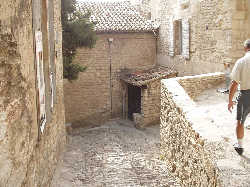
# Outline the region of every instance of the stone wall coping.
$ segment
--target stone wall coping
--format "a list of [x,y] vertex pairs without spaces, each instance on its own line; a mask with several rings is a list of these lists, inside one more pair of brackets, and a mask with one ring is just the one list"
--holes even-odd
[[200,74],[199,75],[187,76],[180,77],[174,78],[178,81],[179,80],[187,79],[202,78],[216,76],[226,75],[222,72],[216,72],[214,73]]
[[[221,140],[222,136],[222,135],[215,125],[211,124],[211,122],[209,121],[203,120],[206,119],[206,114],[205,114],[198,109],[196,104],[189,96],[186,92],[184,88],[179,84],[178,80],[189,79],[195,79],[199,80],[202,78],[220,77],[220,76],[225,74],[221,72],[217,72],[215,73],[211,73],[192,76],[178,77],[179,78],[163,79],[161,82],[165,88],[167,88],[168,92],[172,95],[172,98],[178,110],[182,111],[188,121],[194,130],[202,137],[208,140],[215,141]],[[215,134],[211,134],[211,132],[219,132]]]
[[187,112],[191,109],[196,106],[195,102],[190,98],[184,89],[178,82],[178,78],[171,78],[169,79],[164,79],[161,81],[172,95],[173,97],[173,99],[177,105],[177,107],[179,107],[183,109],[183,112]]

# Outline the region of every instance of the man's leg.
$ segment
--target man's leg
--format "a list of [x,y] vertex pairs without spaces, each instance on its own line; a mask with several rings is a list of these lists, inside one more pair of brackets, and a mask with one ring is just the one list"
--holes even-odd
[[244,125],[240,123],[242,122],[239,120],[237,120],[237,124],[236,131],[237,139],[243,139],[244,135]]
[[235,149],[240,156],[242,154],[244,149],[243,150],[243,146],[244,130],[244,125],[240,123],[242,122],[239,120],[237,120],[236,135],[237,135],[238,145],[234,146]]

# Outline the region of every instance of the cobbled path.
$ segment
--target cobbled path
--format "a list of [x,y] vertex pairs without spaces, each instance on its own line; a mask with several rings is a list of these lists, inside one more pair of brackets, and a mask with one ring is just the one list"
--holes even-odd
[[69,143],[66,151],[64,154],[63,161],[57,169],[53,182],[53,187],[158,187],[179,186],[174,178],[171,177],[165,165],[160,159],[160,143],[159,126],[146,128],[145,130],[137,130],[130,121],[116,120],[115,121],[111,121],[102,126],[88,129],[75,129],[72,135],[69,136]]

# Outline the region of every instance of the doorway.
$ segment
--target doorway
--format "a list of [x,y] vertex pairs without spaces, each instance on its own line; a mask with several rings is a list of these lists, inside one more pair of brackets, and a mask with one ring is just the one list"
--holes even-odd
[[128,84],[128,118],[131,120],[133,120],[133,113],[141,113],[141,88],[139,87]]

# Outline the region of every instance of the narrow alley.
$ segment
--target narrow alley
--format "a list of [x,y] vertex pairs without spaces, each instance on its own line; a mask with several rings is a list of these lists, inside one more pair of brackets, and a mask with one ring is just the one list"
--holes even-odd
[[108,187],[140,187],[145,186],[150,187],[179,186],[175,179],[169,173],[165,164],[159,159],[160,151],[160,141],[159,126],[151,127],[141,130],[136,129],[131,121],[117,120],[111,121],[100,127],[76,129],[69,137],[69,143],[63,158],[63,162],[58,169],[53,182],[53,187]]

